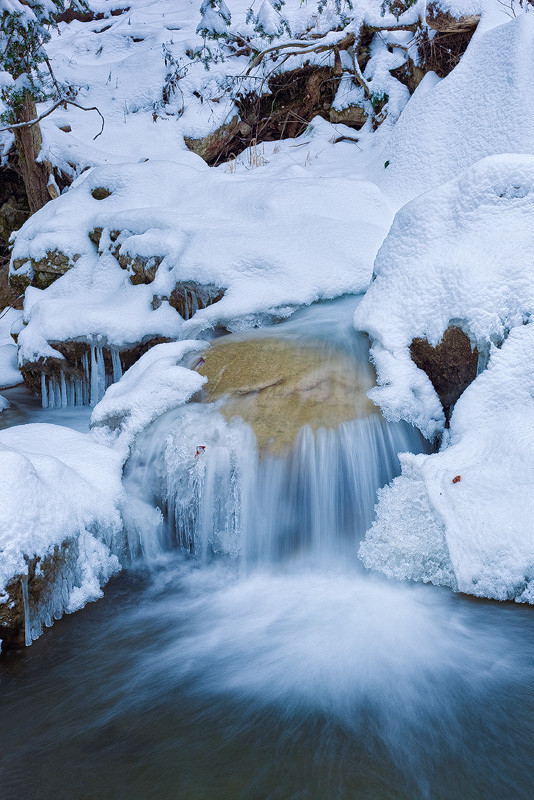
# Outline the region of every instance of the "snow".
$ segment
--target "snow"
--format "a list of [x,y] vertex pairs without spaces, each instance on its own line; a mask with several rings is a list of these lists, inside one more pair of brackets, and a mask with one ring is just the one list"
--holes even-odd
[[184,404],[202,387],[207,379],[194,371],[178,365],[186,355],[205,349],[207,343],[192,340],[156,345],[145,354],[124,374],[120,381],[109,387],[100,403],[94,408],[91,423],[95,440],[114,446],[126,456],[136,436],[154,420],[167,411]]
[[[19,362],[34,361],[40,356],[59,355],[47,343],[72,339],[121,347],[154,337],[185,338],[218,324],[230,327],[236,318],[256,320],[259,314],[287,315],[293,307],[367,288],[371,276],[373,260],[391,219],[390,206],[375,185],[339,171],[318,177],[316,168],[280,161],[269,169],[257,169],[244,174],[210,170],[198,157],[188,152],[182,162],[149,162],[97,167],[74,183],[68,193],[52,201],[26,222],[17,235],[12,258],[41,260],[47,251],[57,249],[69,256],[82,255],[70,271],[44,291],[33,288],[26,293],[25,318],[28,324],[19,337]],[[153,297],[168,298],[177,283],[186,280],[225,289],[224,298],[184,321],[165,298],[157,309],[152,308]],[[163,258],[153,284],[132,286],[129,272],[123,269],[105,246],[107,231],[120,230],[120,255]],[[104,228],[101,257],[87,235],[96,227]],[[112,195],[96,201],[90,192],[97,187],[106,187]],[[300,138],[304,148],[308,146],[312,131]],[[326,123],[322,120],[316,124],[323,138]]]
[[88,435],[59,426],[47,424],[28,424],[0,431],[0,460],[3,479],[0,512],[0,588],[15,576],[28,574],[28,561],[37,556],[41,561],[59,551],[58,574],[44,593],[43,602],[30,622],[32,639],[40,635],[43,623],[49,625],[65,611],[71,612],[102,596],[101,588],[120,567],[116,553],[120,550],[122,526],[120,511],[122,496],[120,454],[97,444]]
[[[0,311],[0,389],[7,388],[22,382],[22,377],[18,368],[17,357],[17,347],[11,335],[11,329],[18,329],[18,324],[22,317],[22,313],[9,307]],[[0,411],[4,408],[0,400]]]
[[[457,15],[482,13],[482,21],[459,65],[443,80],[429,72],[413,95],[390,74],[413,52],[411,31],[383,32],[372,39],[364,77],[375,101],[388,97],[387,118],[375,133],[369,120],[360,132],[316,117],[299,139],[255,145],[227,163],[211,169],[185,146],[184,137],[202,138],[236,116],[236,86],[245,94],[277,66],[268,59],[248,78],[249,57],[230,55],[227,46],[198,36],[199,4],[171,4],[164,0],[131,0],[122,15],[108,16],[117,3],[93,0],[90,7],[107,14],[106,19],[62,24],[46,47],[59,81],[73,87],[80,105],[98,108],[106,119],[102,134],[99,114],[68,106],[42,120],[44,157],[75,180],[69,189],[28,220],[15,238],[13,257],[27,264],[56,249],[70,257],[72,268],[46,290],[27,289],[19,346],[20,364],[59,355],[52,343],[74,339],[117,350],[160,336],[174,341],[151,348],[105,395],[93,412],[90,436],[50,425],[19,426],[0,433],[2,486],[0,583],[27,570],[26,556],[45,556],[68,540],[77,544],[44,614],[32,623],[32,637],[39,634],[41,623],[100,596],[102,586],[119,567],[117,554],[123,544],[120,471],[135,439],[157,416],[185,403],[202,387],[203,377],[183,366],[184,358],[207,346],[199,337],[218,327],[236,330],[273,321],[315,301],[368,290],[356,313],[356,326],[370,333],[379,386],[371,394],[389,420],[406,419],[430,438],[443,437],[439,453],[402,456],[402,474],[380,493],[376,521],[359,550],[365,564],[392,577],[437,583],[479,596],[534,602],[533,378],[531,370],[533,335],[534,110],[532,105],[534,12],[509,19],[498,0],[442,0],[440,7]],[[333,42],[345,35],[333,2],[318,15],[317,4],[290,0],[278,14],[267,0],[245,21],[249,2],[235,0],[230,27],[217,13],[225,4],[206,2],[203,24],[215,32],[246,33],[258,49],[283,28],[281,42],[296,42],[311,30]],[[428,378],[410,359],[409,344],[418,335],[437,345],[450,322],[461,326],[490,363],[458,400],[447,431],[441,404]],[[184,320],[166,299],[178,283],[191,281],[225,290],[222,299]],[[134,285],[111,251],[118,246],[122,256],[161,260],[153,283]],[[0,389],[19,380],[12,343],[0,328]],[[369,105],[361,88],[344,76],[333,106]],[[378,0],[357,3],[347,30],[373,18],[383,24]],[[292,55],[282,69],[334,63],[332,54]],[[140,502],[125,513],[139,516],[137,529],[161,522],[154,509]],[[421,0],[406,12],[405,22],[413,22],[426,6]],[[102,227],[100,251],[87,234]],[[99,201],[90,193],[101,186],[112,194]],[[206,69],[208,46],[216,57]]]
[[515,327],[499,350],[493,353],[488,369],[469,386],[456,404],[449,433],[441,452],[431,455],[404,455],[401,460],[403,474],[381,492],[377,519],[360,548],[360,555],[367,567],[380,570],[390,577],[411,579],[447,585],[459,591],[483,597],[534,603],[534,396],[534,377],[531,366],[534,343],[534,324]]
[[[509,154],[486,157],[449,182],[416,198],[399,211],[375,262],[375,279],[355,313],[356,326],[370,333],[379,386],[370,393],[389,419],[405,419],[417,425],[427,437],[444,434],[440,452],[430,455],[402,456],[402,475],[380,493],[376,520],[359,552],[367,567],[380,570],[389,576],[441,583],[462,592],[498,599],[534,603],[534,385],[532,372],[534,289],[532,228],[534,220],[534,156]],[[488,366],[463,393],[453,411],[449,430],[445,430],[441,404],[427,376],[410,359],[409,345],[414,337],[424,337],[435,346],[450,323],[459,324],[482,352],[489,355]]]
[[[500,153],[534,153],[534,106],[532,102],[532,87],[534,80],[534,14],[528,12],[510,20],[503,12],[497,19],[501,24],[475,35],[459,64],[448,76],[430,88],[423,82],[404,109],[390,137],[376,155],[376,178],[383,189],[395,195],[401,204],[434,185],[439,185],[485,156]],[[388,169],[384,170],[385,161],[389,161]]]
[[377,368],[379,386],[371,395],[390,419],[404,418],[417,425],[429,439],[443,430],[444,418],[439,400],[428,378],[411,360],[409,346],[414,337],[423,337],[436,346],[450,322],[459,324],[482,352],[501,343],[510,329],[523,324],[534,310],[534,280],[532,271],[534,244],[531,231],[534,220],[534,156],[508,154],[485,158],[453,180],[418,197],[399,211],[375,261],[375,279],[356,311],[355,325],[371,334],[372,356]]

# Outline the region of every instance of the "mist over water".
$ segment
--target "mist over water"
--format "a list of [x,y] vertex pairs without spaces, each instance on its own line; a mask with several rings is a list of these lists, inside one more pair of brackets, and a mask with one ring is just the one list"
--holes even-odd
[[[373,519],[376,490],[398,474],[397,453],[425,446],[409,426],[387,423],[377,414],[355,419],[330,430],[302,428],[290,453],[260,452],[251,427],[238,419],[226,420],[218,403],[195,403],[159,418],[140,438],[125,472],[130,567],[107,591],[105,600],[58,624],[20,656],[10,655],[0,666],[0,784],[5,800],[27,795],[41,799],[178,800],[472,800],[531,799],[534,776],[534,639],[531,608],[471,600],[436,587],[394,582],[368,572],[357,558],[358,543]],[[313,308],[278,328],[297,337],[317,337],[322,318],[324,347],[343,346],[363,369],[368,369],[366,342],[350,332],[349,304],[344,301]]]

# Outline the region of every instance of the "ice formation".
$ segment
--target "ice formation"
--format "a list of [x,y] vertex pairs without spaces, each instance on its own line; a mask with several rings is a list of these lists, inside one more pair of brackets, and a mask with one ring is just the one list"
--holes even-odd
[[22,316],[21,312],[9,307],[0,311],[0,389],[9,387],[18,384],[23,380],[17,364],[17,347],[11,335],[11,331],[16,329],[18,333],[19,322]]

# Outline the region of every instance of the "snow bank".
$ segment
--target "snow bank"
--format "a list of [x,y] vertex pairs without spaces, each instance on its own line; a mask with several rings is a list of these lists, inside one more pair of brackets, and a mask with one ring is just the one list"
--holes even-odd
[[514,328],[500,350],[494,352],[489,366],[464,393],[456,405],[445,445],[441,452],[430,456],[405,454],[402,458],[402,475],[380,492],[377,519],[360,548],[360,555],[367,567],[377,569],[389,576],[443,584],[461,592],[503,600],[534,603],[534,373],[531,366],[534,349],[534,323]]
[[[121,468],[122,462],[119,454],[94,442],[90,436],[60,426],[45,424],[29,424],[0,431],[0,469],[3,476],[0,509],[0,590],[15,576],[28,575],[30,562],[37,557],[36,578],[44,578],[45,583],[37,600],[27,608],[26,643],[38,637],[44,624],[49,625],[65,611],[71,612],[102,596],[101,588],[120,567],[117,555],[122,541],[120,507],[122,501]],[[8,594],[1,594],[2,602],[9,602]]]
[[207,379],[194,371],[178,365],[186,354],[206,348],[207,342],[191,341],[174,342],[154,346],[129,369],[118,382],[109,387],[104,397],[94,409],[91,418],[94,439],[116,447],[117,451],[122,451],[127,455],[130,446],[137,435],[155,419],[167,411],[184,404],[200,389]]
[[[25,318],[28,324],[19,337],[19,359],[21,363],[57,354],[47,343],[75,339],[121,347],[157,336],[181,339],[218,324],[230,326],[237,317],[251,325],[261,313],[287,315],[292,307],[364,289],[370,280],[373,260],[391,220],[390,207],[374,184],[337,174],[319,177],[296,164],[264,173],[259,169],[244,175],[211,170],[192,154],[188,163],[151,162],[98,167],[76,182],[68,193],[49,203],[28,221],[17,234],[12,258],[41,260],[49,250],[59,250],[70,257],[81,255],[73,267],[46,290],[30,289],[26,293]],[[223,288],[225,297],[185,321],[167,300],[177,283],[187,281]],[[106,246],[120,247],[119,256],[162,261],[151,284],[131,285],[130,271],[122,268]],[[104,228],[101,257],[88,234],[96,228]],[[106,188],[111,194],[100,201],[91,196],[95,188]],[[121,231],[121,236],[113,245],[109,239],[109,231]]]
[[[448,180],[483,157],[500,153],[534,153],[534,105],[532,101],[532,87],[534,83],[534,15],[528,12],[508,21],[501,3],[499,12],[502,24],[475,35],[460,62],[445,79],[432,83],[430,73],[418,88],[404,110],[379,156],[376,175],[380,186],[399,197],[402,203],[429,188]],[[490,15],[493,23],[498,19],[495,12]],[[390,161],[385,171],[385,161]]]
[[377,369],[379,386],[370,394],[389,419],[405,419],[419,427],[429,439],[444,429],[444,417],[440,402],[428,378],[411,360],[409,346],[414,337],[423,337],[436,346],[450,322],[460,325],[483,353],[502,342],[509,330],[527,320],[534,310],[534,240],[532,236],[534,221],[534,155],[499,155],[483,159],[454,180],[413,200],[399,211],[375,261],[375,279],[356,311],[355,326],[368,332],[372,339],[371,353]]
[[[465,171],[460,177],[412,201],[399,212],[375,262],[376,278],[356,311],[356,326],[369,332],[380,385],[370,393],[389,419],[403,418],[419,426],[428,437],[444,432],[441,452],[431,455],[403,455],[401,476],[380,493],[376,521],[359,550],[365,564],[392,577],[429,581],[479,596],[534,603],[534,373],[532,369],[534,292],[534,155],[507,155],[487,157]],[[443,431],[444,419],[439,400],[427,376],[411,362],[409,345],[414,337],[425,337],[435,346],[450,323],[460,324],[482,353],[489,355],[489,365],[464,392],[455,406],[448,431]]]

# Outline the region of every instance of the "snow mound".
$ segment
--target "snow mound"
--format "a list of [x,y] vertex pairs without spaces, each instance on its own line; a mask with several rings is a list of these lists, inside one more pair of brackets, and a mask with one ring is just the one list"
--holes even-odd
[[[57,250],[72,258],[79,256],[72,268],[44,291],[32,287],[26,292],[25,317],[28,324],[19,336],[19,362],[23,363],[58,354],[48,343],[76,339],[119,347],[156,337],[189,338],[200,330],[220,324],[231,327],[237,317],[252,325],[262,313],[287,315],[293,307],[344,294],[361,292],[369,283],[374,258],[391,220],[390,208],[376,185],[339,174],[319,179],[297,164],[265,174],[259,169],[241,176],[208,169],[199,158],[192,156],[183,163],[153,162],[98,167],[78,180],[66,194],[52,201],[27,221],[16,236],[13,260],[43,259],[49,251]],[[223,289],[224,297],[185,320],[168,301],[178,283],[190,281]],[[122,268],[112,251],[127,265],[134,259],[157,269],[152,283],[131,284],[132,267]],[[95,229],[103,229],[99,253],[89,234]],[[106,189],[109,195],[99,200],[93,196],[94,189]],[[121,232],[112,242],[109,232]]]
[[154,346],[129,369],[118,382],[109,387],[104,397],[94,409],[91,418],[92,435],[99,441],[108,444],[115,444],[117,448],[127,453],[136,436],[155,419],[167,411],[184,404],[200,389],[207,379],[199,374],[178,364],[186,354],[206,348],[206,342],[192,341],[173,342]]
[[368,332],[372,340],[371,354],[377,369],[379,386],[370,395],[390,420],[405,419],[418,426],[429,439],[442,431],[445,420],[439,399],[427,376],[411,360],[409,345],[415,337],[425,338],[433,345],[438,344],[449,323],[459,324],[482,353],[501,343],[511,329],[527,321],[534,310],[534,240],[532,236],[534,221],[534,156],[506,154],[483,159],[452,181],[415,199],[399,211],[375,261],[375,279],[356,311],[355,326]]
[[[475,35],[460,62],[446,78],[432,84],[430,73],[418,88],[402,113],[380,157],[380,185],[407,200],[424,191],[431,185],[438,185],[485,156],[501,153],[534,153],[534,105],[532,101],[532,86],[534,82],[534,14],[528,13],[507,21],[501,3],[500,14],[503,24]],[[384,171],[383,164],[389,160],[388,168]],[[497,18],[494,11],[491,22]]]
[[[534,156],[505,154],[483,159],[452,181],[413,200],[399,212],[376,260],[374,281],[355,313],[356,326],[369,332],[380,385],[370,393],[389,419],[403,418],[419,426],[428,438],[443,433],[441,451],[431,455],[403,455],[401,476],[380,492],[376,521],[361,546],[360,555],[366,565],[398,579],[408,578],[447,585],[458,591],[503,600],[534,603],[534,374],[532,370],[534,291]],[[421,337],[436,345],[451,322],[462,327],[489,362],[456,402],[447,431],[440,402],[427,376],[411,360],[409,346],[414,337]]]
[[489,367],[469,386],[456,404],[449,433],[441,452],[429,456],[405,454],[402,458],[402,475],[380,493],[377,519],[360,548],[360,556],[367,567],[380,570],[390,577],[428,581],[449,586],[458,591],[494,599],[534,603],[534,373],[531,366],[534,349],[534,323],[515,327],[500,349],[493,353]]
[[[50,625],[65,612],[71,612],[102,596],[101,588],[120,567],[117,555],[121,543],[122,525],[120,511],[122,496],[120,455],[94,442],[89,435],[59,426],[47,424],[28,424],[0,431],[0,460],[3,479],[0,509],[0,586],[1,591],[16,576],[28,576],[30,562],[37,558],[35,578],[44,578],[45,585],[38,599],[27,607],[26,644],[41,635],[43,624]],[[2,593],[0,602],[9,602],[8,593]]]

